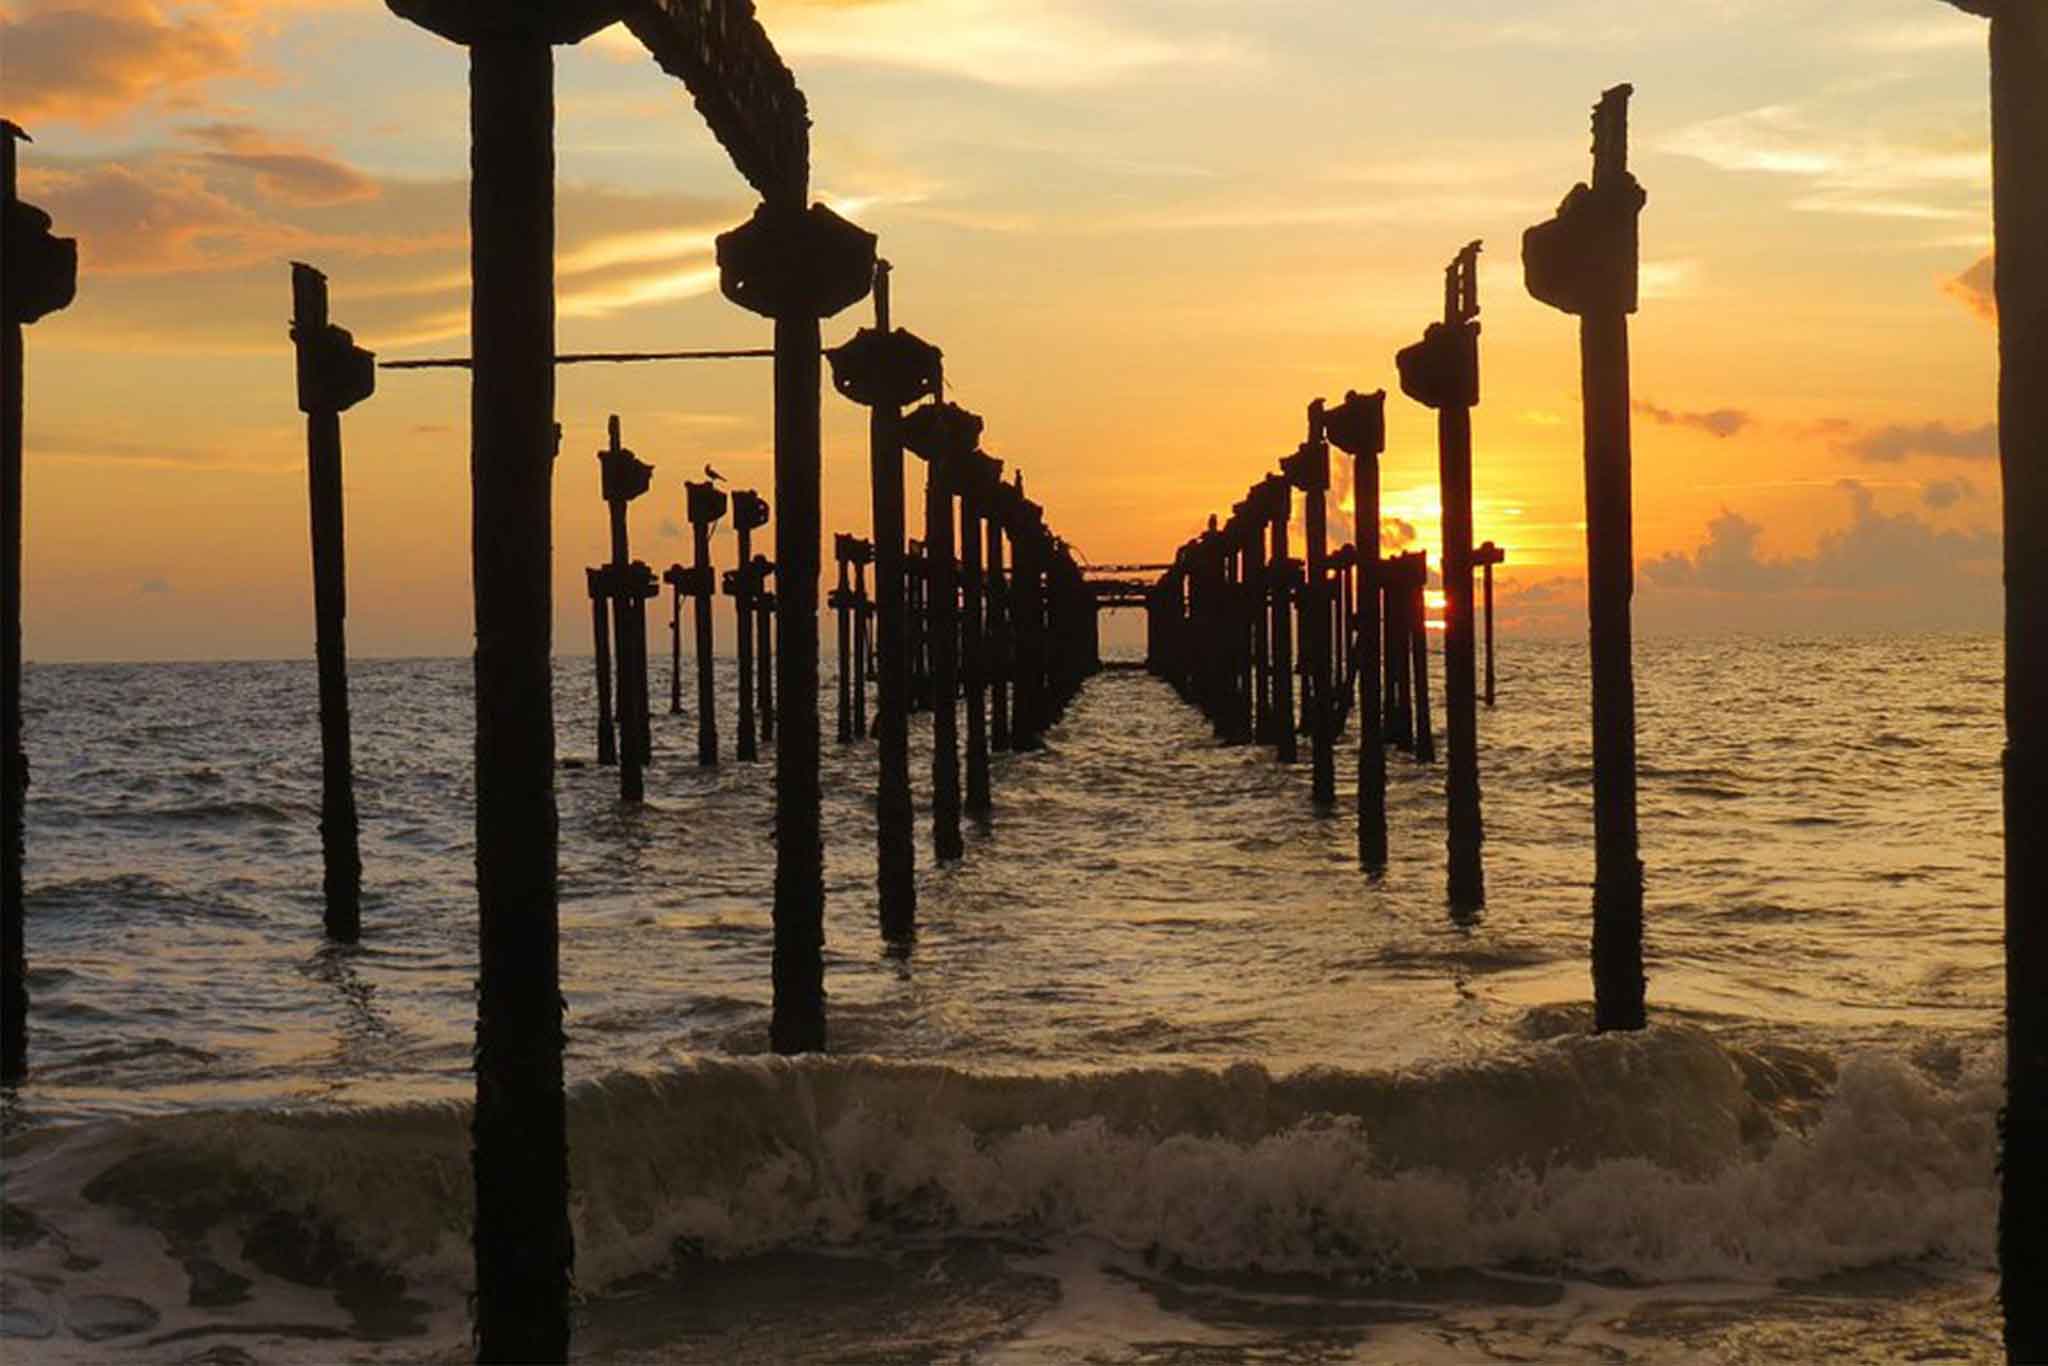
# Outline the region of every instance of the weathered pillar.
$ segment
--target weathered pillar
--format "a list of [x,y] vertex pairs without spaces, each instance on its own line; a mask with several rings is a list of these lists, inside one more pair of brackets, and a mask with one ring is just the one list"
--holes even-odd
[[828,596],[827,605],[835,612],[837,661],[837,738],[842,745],[853,741],[852,707],[853,642],[851,625],[854,603],[849,578],[851,534],[839,533],[835,535],[835,560],[837,568],[837,584]]
[[1335,804],[1334,743],[1334,715],[1331,703],[1330,615],[1327,603],[1327,491],[1329,484],[1328,445],[1323,434],[1323,403],[1319,399],[1309,405],[1307,441],[1282,463],[1290,485],[1304,494],[1306,580],[1301,599],[1301,610],[1305,717],[1311,737],[1311,798],[1318,807],[1328,807]]
[[1390,745],[1412,752],[1414,741],[1412,718],[1412,675],[1407,630],[1409,598],[1406,589],[1406,555],[1398,554],[1381,562],[1382,581],[1380,585],[1384,625],[1383,648],[1383,726]]
[[1472,242],[1460,252],[1446,271],[1443,321],[1429,325],[1423,340],[1397,353],[1403,392],[1437,412],[1443,538],[1441,565],[1445,599],[1444,646],[1448,830],[1448,903],[1455,913],[1477,911],[1485,902],[1482,856],[1483,833],[1476,740],[1476,691],[1474,674],[1473,533],[1470,411],[1479,398],[1477,264],[1480,243]]
[[645,598],[653,590],[651,570],[630,560],[626,505],[649,489],[654,468],[621,446],[618,415],[611,415],[608,422],[609,445],[597,454],[601,475],[601,494],[608,507],[611,557],[606,577],[612,609],[617,673],[617,710],[622,801],[638,802],[644,799],[644,766],[652,753],[648,722],[647,664],[645,646]]
[[681,613],[686,572],[681,564],[673,564],[662,574],[662,581],[672,587],[670,632],[671,636],[671,666],[670,715],[682,714],[681,659]]
[[1034,751],[1042,748],[1047,677],[1044,599],[1046,534],[1042,521],[1042,508],[1020,494],[1017,501],[1011,600],[1016,640],[1011,737],[1014,751]]
[[1410,685],[1414,732],[1414,756],[1418,762],[1426,764],[1435,762],[1436,753],[1429,684],[1429,638],[1426,596],[1428,573],[1426,551],[1412,553],[1409,589],[1407,636],[1411,651],[1412,681]]
[[1357,579],[1354,669],[1358,682],[1359,748],[1357,783],[1359,857],[1364,868],[1373,873],[1385,869],[1388,859],[1385,747],[1380,695],[1380,600],[1382,575],[1379,553],[1380,501],[1379,457],[1385,446],[1384,389],[1368,394],[1347,391],[1344,402],[1326,415],[1325,428],[1331,442],[1354,458],[1354,562]]
[[2028,0],[1957,0],[1966,10],[1989,15],[1996,301],[2000,362],[1998,417],[2003,492],[2006,654],[2004,789],[2006,912],[2006,1103],[2002,1117],[1999,1245],[2006,1354],[2014,1364],[2048,1359],[2048,1229],[2048,968],[2048,563],[2040,548],[2048,529],[2048,367],[2048,111],[2048,8]]
[[1329,561],[1334,576],[1332,688],[1332,706],[1338,721],[1337,728],[1341,733],[1343,717],[1348,713],[1348,686],[1350,681],[1351,639],[1352,623],[1355,617],[1353,572],[1356,562],[1355,547],[1349,541],[1332,550]]
[[1495,636],[1494,617],[1494,567],[1505,562],[1505,551],[1490,540],[1477,547],[1472,562],[1483,571],[1484,657],[1484,702],[1489,707],[1494,707],[1496,700]]
[[853,732],[855,739],[865,739],[868,734],[867,696],[869,664],[873,649],[872,626],[874,607],[866,588],[866,568],[873,558],[872,541],[862,539],[854,542],[854,620],[852,714]]
[[586,582],[592,610],[594,672],[597,695],[597,761],[600,766],[612,766],[617,760],[614,735],[612,651],[610,617],[610,577],[603,566],[586,568]]
[[875,238],[820,205],[801,208],[802,187],[793,196],[764,202],[747,224],[717,239],[722,290],[730,300],[775,321],[775,473],[778,669],[782,730],[776,753],[776,856],[771,1047],[781,1055],[824,1050],[826,1043],[823,970],[824,899],[818,698],[818,625],[821,525],[820,321],[867,296],[875,275]]
[[1001,485],[991,492],[987,530],[985,574],[987,585],[986,595],[988,668],[990,680],[990,715],[991,747],[997,751],[1007,751],[1012,745],[1010,726],[1011,624],[1009,587],[1005,577],[1005,534],[1002,513],[1003,490]]
[[831,354],[835,386],[843,395],[870,408],[870,471],[876,594],[877,667],[877,854],[878,917],[882,936],[892,945],[907,945],[914,936],[916,921],[915,860],[908,740],[911,699],[911,624],[907,619],[906,544],[901,408],[938,391],[940,352],[904,329],[891,329],[888,263],[877,261],[874,270],[875,327],[863,330]]
[[1637,309],[1638,218],[1647,196],[1627,168],[1627,103],[1632,87],[1620,84],[1605,93],[1594,112],[1593,184],[1574,186],[1554,219],[1526,231],[1523,246],[1526,283],[1533,297],[1580,317],[1587,501],[1588,587],[1592,668],[1595,836],[1593,963],[1596,1030],[1639,1029],[1646,1023],[1643,960],[1643,873],[1638,844],[1631,608],[1633,581],[1631,422],[1627,315]]
[[931,663],[932,731],[932,835],[935,857],[944,863],[963,856],[958,694],[959,611],[957,590],[955,492],[964,460],[973,452],[983,420],[957,405],[936,400],[907,414],[903,421],[904,445],[927,462],[925,511],[926,635]]
[[757,663],[757,711],[761,741],[765,743],[774,741],[776,722],[774,683],[774,628],[777,596],[766,585],[776,568],[775,562],[757,553],[753,558],[750,588],[755,626]]
[[1273,623],[1274,735],[1277,761],[1287,765],[1299,761],[1294,688],[1295,673],[1293,615],[1301,571],[1300,563],[1289,556],[1289,525],[1292,502],[1292,485],[1283,475],[1270,475],[1265,482],[1271,540],[1270,569]]
[[928,582],[925,547],[922,541],[913,539],[907,543],[904,566],[906,604],[905,608],[909,659],[910,704],[913,711],[926,710],[930,703],[929,647],[929,623],[926,605]]
[[309,495],[323,781],[321,815],[325,932],[338,943],[359,941],[361,864],[353,783],[345,633],[346,585],[340,427],[340,413],[374,392],[374,356],[353,344],[351,333],[329,323],[327,277],[307,264],[292,264],[293,317],[290,334],[295,344],[299,409],[307,415]]
[[687,519],[692,527],[693,564],[689,571],[693,604],[694,650],[698,709],[698,759],[700,766],[716,766],[719,760],[719,742],[716,718],[715,661],[712,613],[718,584],[711,554],[711,529],[728,511],[728,495],[708,481],[685,483]]
[[754,672],[755,636],[752,626],[753,592],[751,569],[753,561],[752,532],[767,524],[769,512],[767,501],[751,490],[735,490],[732,495],[732,516],[738,544],[735,568],[723,576],[724,589],[734,602],[738,676],[738,713],[737,758],[747,763],[759,759],[756,737],[756,689]]
[[963,679],[967,721],[965,812],[985,822],[992,810],[989,740],[987,594],[983,563],[983,521],[991,491],[1000,483],[1001,462],[978,451],[968,454],[962,466],[961,521]]
[[1266,554],[1268,499],[1262,484],[1253,484],[1246,499],[1247,519],[1245,546],[1248,605],[1251,624],[1250,656],[1252,725],[1252,738],[1255,744],[1273,744],[1274,733],[1271,669],[1270,571]]
[[477,732],[475,752],[476,855],[480,937],[473,1155],[477,1354],[483,1362],[561,1361],[569,1355],[568,1296],[574,1254],[568,1207],[562,1009],[558,953],[557,848],[551,670],[552,465],[555,452],[552,42],[576,42],[614,17],[557,2],[506,9],[451,0],[387,0],[394,11],[470,48],[473,566]]
[[0,520],[4,520],[5,570],[0,630],[0,715],[4,715],[4,735],[0,735],[0,815],[4,892],[0,897],[0,1085],[14,1086],[27,1072],[27,1013],[25,893],[25,809],[29,775],[22,711],[22,632],[23,460],[25,360],[23,327],[71,304],[76,291],[76,241],[53,235],[49,215],[18,199],[17,141],[28,141],[27,133],[11,122],[0,119],[0,484]]

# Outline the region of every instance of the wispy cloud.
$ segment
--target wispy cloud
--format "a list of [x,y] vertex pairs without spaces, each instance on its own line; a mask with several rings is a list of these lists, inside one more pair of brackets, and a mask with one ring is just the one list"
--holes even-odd
[[1782,176],[1807,181],[1807,190],[1791,206],[1800,211],[1936,220],[1982,217],[1981,201],[1990,184],[1989,150],[1980,138],[1906,139],[1873,130],[1852,134],[1838,121],[1823,127],[1801,106],[1778,104],[1693,123],[1664,140],[1664,151],[1700,160],[1721,170]]
[[1635,411],[1660,425],[1694,428],[1722,438],[1736,434],[1754,422],[1754,416],[1745,410],[1724,407],[1706,411],[1681,411],[1665,408],[1647,400],[1636,400],[1632,405]]

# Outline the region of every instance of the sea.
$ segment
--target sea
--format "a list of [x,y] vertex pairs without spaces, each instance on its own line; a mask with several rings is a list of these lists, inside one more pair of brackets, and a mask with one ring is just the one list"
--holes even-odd
[[[1137,670],[1092,677],[1038,752],[994,758],[995,809],[954,865],[935,864],[920,804],[919,935],[908,954],[888,952],[876,930],[873,743],[835,744],[832,684],[823,691],[830,1052],[788,1060],[769,1055],[773,764],[734,761],[731,660],[721,661],[723,765],[696,765],[696,716],[667,712],[667,659],[658,660],[647,802],[621,805],[616,771],[596,765],[591,662],[559,659],[555,695],[578,1360],[631,1363],[1266,1363],[1999,1361],[1994,1235],[2001,1044],[2000,642],[1989,636],[1641,641],[1637,650],[1650,1028],[1593,1035],[1588,962],[1592,862],[1587,658],[1582,643],[1502,640],[1498,705],[1479,715],[1488,904],[1475,918],[1446,911],[1444,768],[1390,756],[1390,869],[1369,879],[1356,863],[1355,734],[1340,745],[1338,808],[1312,808],[1307,768],[1224,743],[1167,685]],[[316,681],[312,663],[32,664],[26,675],[31,1078],[1,1100],[0,1355],[14,1363],[462,1362],[472,1350],[468,1134],[476,965],[468,660],[355,660],[351,677],[366,902],[360,946],[322,942]],[[915,786],[929,791],[929,717],[913,724]]]

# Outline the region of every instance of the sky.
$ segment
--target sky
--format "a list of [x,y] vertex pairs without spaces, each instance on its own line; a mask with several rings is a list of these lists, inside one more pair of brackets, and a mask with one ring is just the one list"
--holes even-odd
[[[1053,527],[1092,562],[1162,560],[1295,447],[1310,399],[1388,388],[1384,545],[1436,549],[1434,415],[1399,395],[1391,358],[1440,313],[1443,265],[1481,238],[1482,401],[1474,416],[1476,534],[1503,544],[1502,630],[1566,634],[1584,630],[1583,513],[1576,324],[1522,289],[1518,238],[1589,172],[1588,110],[1604,87],[1633,82],[1632,165],[1644,186],[1642,308],[1632,322],[1638,627],[1643,632],[1991,629],[2000,601],[1985,25],[1935,0],[1039,0],[759,0],[760,16],[811,102],[814,195],[877,234],[894,271],[894,319],[944,348],[950,396],[985,416],[985,448],[1022,472]],[[302,420],[294,405],[288,261],[307,260],[331,276],[334,319],[385,358],[467,353],[467,54],[365,0],[0,0],[0,111],[28,128],[21,191],[81,243],[78,301],[29,329],[24,644],[30,660],[300,657],[313,639]],[[710,243],[755,203],[681,88],[617,26],[556,54],[559,348],[612,350],[768,345],[770,326],[719,296]],[[392,371],[344,421],[351,652],[365,656],[467,653],[471,636],[466,375]],[[710,462],[737,484],[770,491],[769,369],[747,360],[559,370],[555,554],[558,650],[589,651],[580,569],[607,553],[596,458],[610,413],[657,476],[633,511],[634,553],[660,567],[688,556],[680,484]],[[867,533],[865,411],[825,396],[825,530]],[[872,320],[865,303],[825,323],[828,345]]]

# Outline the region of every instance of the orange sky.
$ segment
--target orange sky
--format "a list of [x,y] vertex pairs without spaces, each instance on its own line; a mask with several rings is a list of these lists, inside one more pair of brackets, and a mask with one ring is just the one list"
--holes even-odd
[[[1096,561],[1162,558],[1296,444],[1309,399],[1394,385],[1391,359],[1439,310],[1442,266],[1463,242],[1482,237],[1482,406],[1474,413],[1478,535],[1505,544],[1504,624],[1576,631],[1582,618],[1576,327],[1522,291],[1518,240],[1586,170],[1586,109],[1605,85],[1634,82],[1634,165],[1646,188],[1644,302],[1634,326],[1639,613],[1644,630],[1982,627],[1996,620],[1998,548],[1982,24],[1931,0],[1775,0],[1680,0],[1638,9],[1582,0],[1266,0],[762,0],[761,13],[813,103],[816,190],[876,233],[896,267],[897,319],[944,347],[954,397],[986,416],[988,448],[1021,470],[1055,526]],[[23,191],[82,242],[79,302],[30,331],[25,618],[30,659],[293,656],[311,651],[303,457],[286,334],[289,258],[329,271],[336,318],[389,358],[467,348],[465,57],[372,4],[289,0],[0,0],[8,114],[30,128]],[[561,347],[574,350],[765,344],[767,326],[717,297],[709,236],[744,219],[752,200],[676,85],[618,29],[558,55]],[[362,655],[465,652],[469,640],[466,379],[457,373],[384,374],[379,394],[345,419],[352,649]],[[658,476],[634,513],[635,552],[659,565],[682,557],[680,482],[709,461],[741,484],[768,485],[768,372],[763,362],[562,370],[557,533],[558,638],[564,653],[587,650],[579,568],[604,554],[595,452],[610,411]],[[1384,471],[1390,535],[1436,546],[1434,425],[1429,412],[1395,395]],[[827,529],[866,531],[864,413],[826,397]],[[865,305],[826,325],[829,342],[868,320]]]

